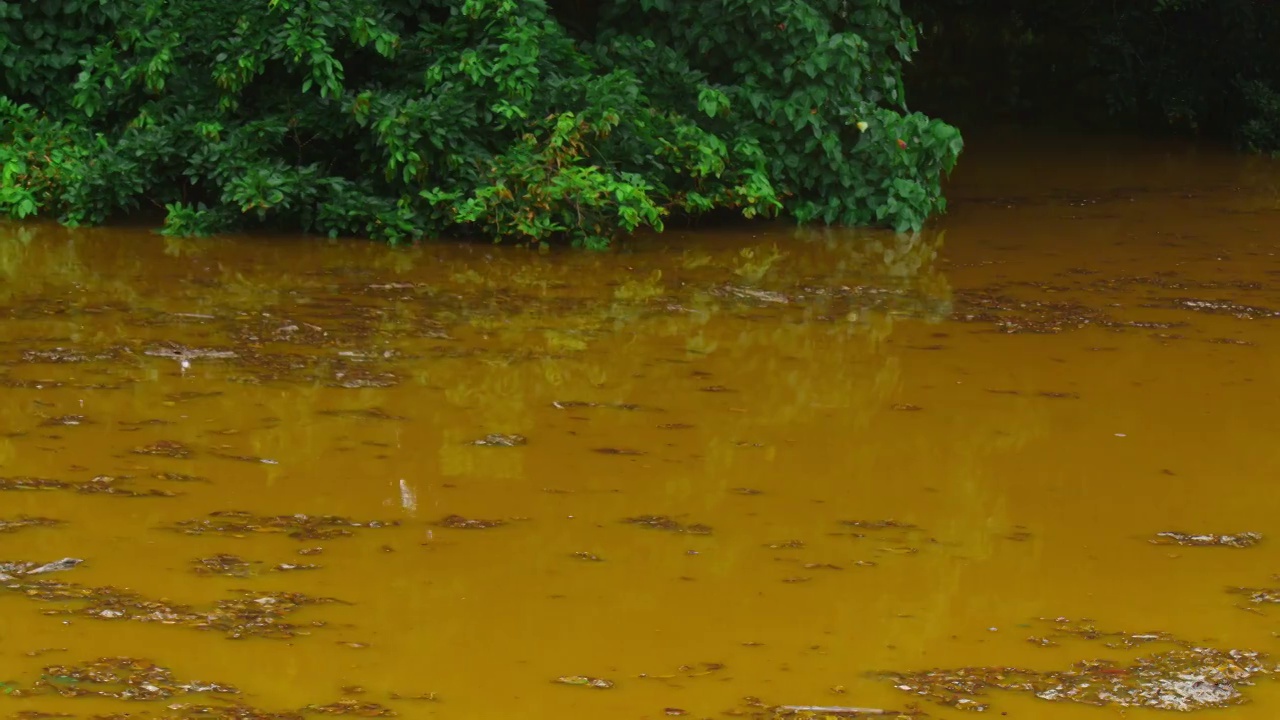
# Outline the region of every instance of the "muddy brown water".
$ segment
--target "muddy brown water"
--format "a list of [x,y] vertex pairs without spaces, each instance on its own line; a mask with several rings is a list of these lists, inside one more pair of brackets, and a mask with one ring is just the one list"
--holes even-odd
[[[10,566],[0,600],[0,716],[31,712],[179,717],[183,703],[288,712],[305,706],[415,718],[718,717],[754,696],[760,703],[918,709],[944,719],[965,714],[898,688],[883,673],[1004,665],[1049,672],[1098,658],[1124,662],[1147,651],[1069,635],[1047,641],[1059,616],[1120,633],[1167,633],[1200,648],[1276,652],[1276,594],[1228,592],[1280,586],[1276,483],[1280,462],[1280,170],[1275,163],[1182,146],[1044,139],[974,147],[954,181],[952,212],[919,237],[770,225],[729,233],[673,232],[600,254],[447,245],[401,248],[303,238],[175,240],[140,232],[9,225],[0,231],[0,563],[84,559],[73,568],[24,576],[34,565]],[[74,664],[125,656],[170,668],[173,681],[233,685],[241,693],[181,692],[154,678],[106,688],[75,675]],[[1117,717],[1111,710],[993,689],[978,699],[1009,718]],[[1219,713],[1242,719],[1280,717],[1280,688],[1264,675],[1229,687],[1248,701]],[[1158,532],[1262,535],[1246,547],[1155,544]]]

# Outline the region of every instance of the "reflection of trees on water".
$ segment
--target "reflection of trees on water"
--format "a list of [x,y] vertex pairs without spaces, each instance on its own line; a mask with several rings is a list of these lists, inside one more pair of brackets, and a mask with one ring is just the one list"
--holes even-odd
[[[898,321],[945,317],[951,290],[934,263],[941,236],[800,229],[793,238],[701,243],[694,239],[679,253],[639,244],[625,255],[580,253],[543,256],[513,248],[430,247],[391,249],[356,243],[304,247],[253,240],[192,244],[133,234],[34,226],[9,229],[17,241],[0,244],[0,269],[9,303],[42,324],[38,336],[81,343],[86,351],[115,346],[140,351],[140,337],[208,347],[222,343],[242,357],[295,357],[306,370],[230,366],[196,364],[193,373],[306,388],[288,401],[295,413],[338,396],[324,390],[327,364],[342,362],[399,376],[398,394],[413,386],[440,393],[441,400],[422,404],[421,419],[443,426],[455,422],[458,409],[467,409],[478,425],[528,433],[550,397],[590,391],[622,400],[645,396],[647,368],[658,362],[723,367],[735,378],[750,378],[750,402],[765,409],[720,425],[726,437],[812,415],[816,408],[855,412],[864,426],[899,384],[899,361],[883,346]],[[137,382],[153,382],[171,368],[145,357],[112,370]],[[443,450],[440,462],[457,472],[466,472],[465,454]],[[233,414],[239,396],[230,392],[208,401]],[[458,429],[441,438],[447,448],[473,431]],[[366,388],[358,392],[375,404],[388,391]],[[209,320],[175,321],[180,314],[206,314]],[[508,474],[519,469],[491,467],[487,471]]]
[[[189,388],[224,392],[163,415],[189,414],[194,420],[163,429],[164,436],[203,447],[216,439],[237,453],[282,459],[282,466],[232,465],[227,476],[251,470],[254,481],[287,482],[292,463],[333,457],[335,442],[359,442],[351,425],[315,423],[321,409],[385,407],[410,421],[377,425],[378,437],[422,461],[425,472],[379,479],[389,501],[398,506],[404,494],[428,499],[427,478],[515,479],[554,471],[547,453],[480,449],[466,444],[487,432],[520,433],[540,443],[552,400],[681,404],[660,416],[602,409],[600,424],[626,447],[632,430],[651,443],[657,421],[697,424],[699,457],[659,466],[653,482],[674,504],[715,517],[748,473],[789,472],[791,467],[774,467],[776,447],[742,449],[737,443],[809,430],[834,443],[883,421],[903,385],[901,352],[887,342],[900,323],[939,322],[950,312],[951,291],[935,260],[941,238],[816,229],[746,240],[691,240],[679,252],[639,247],[623,254],[536,254],[512,248],[421,247],[395,250],[359,243],[285,248],[259,241],[228,241],[191,247],[154,238],[96,232],[91,236],[54,229],[0,249],[1,306],[21,311],[34,325],[0,321],[0,360],[16,361],[22,349],[45,344],[90,351],[119,345],[134,351],[126,361],[6,368],[63,380],[97,370],[134,381],[130,391],[98,396],[96,405],[131,421],[153,416],[164,394]],[[947,459],[908,467],[935,471],[953,507],[928,530],[980,559],[992,554],[992,520],[1013,523],[989,474],[990,459],[1045,431],[1043,410],[1020,400],[978,417],[957,417],[937,433],[896,436],[882,447],[833,447],[813,484],[832,487],[831,478],[847,476],[850,490],[897,477],[865,477],[866,468],[894,469],[894,454]],[[903,644],[941,637],[965,600],[967,570],[943,552],[926,552],[909,560],[916,570],[876,575],[880,589],[839,610],[846,626],[858,626],[862,617],[911,612],[923,618],[904,631]],[[142,355],[141,348],[158,341],[236,351],[238,359],[196,361],[182,378],[171,360]],[[759,544],[725,543],[705,567],[710,575],[735,576],[760,563]],[[395,387],[330,388],[334,362],[396,374]],[[522,542],[569,546],[570,526],[534,522],[522,528]],[[8,417],[29,417],[34,391],[0,393],[0,406]],[[794,518],[797,525],[763,541],[814,536],[813,518]],[[3,439],[0,460],[21,459],[28,439]],[[689,379],[678,393],[662,384],[696,370],[712,372],[706,381]],[[297,358],[296,365],[258,367],[244,358]],[[673,577],[681,570],[678,554],[654,556]],[[601,503],[621,517],[626,499],[602,496]],[[733,394],[702,393],[698,387],[724,383]],[[85,466],[114,463],[105,455],[78,458]],[[174,320],[175,313],[204,313],[208,320]],[[211,440],[205,429],[242,431]],[[914,584],[924,575],[932,580],[927,593]]]

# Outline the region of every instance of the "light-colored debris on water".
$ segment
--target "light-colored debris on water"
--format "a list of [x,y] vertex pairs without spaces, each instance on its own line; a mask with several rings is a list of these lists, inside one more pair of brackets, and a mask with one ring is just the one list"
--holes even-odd
[[333,715],[351,715],[361,717],[393,717],[398,714],[389,708],[373,702],[362,702],[350,699],[345,699],[324,705],[309,705],[302,708],[302,712],[308,714]]
[[[304,607],[340,602],[332,598],[314,597],[299,593],[238,590],[233,598],[215,601],[212,605],[192,606],[147,598],[129,590],[109,586],[91,587],[72,583],[28,578],[21,573],[5,578],[2,588],[31,600],[63,604],[78,603],[79,607],[69,606],[46,611],[50,615],[67,614],[98,620],[128,620],[220,632],[233,639],[252,637],[287,639],[306,634],[306,627],[287,621],[288,616]],[[312,622],[309,627],[319,627],[324,623]]]
[[51,527],[59,525],[62,521],[44,517],[37,517],[22,515],[9,519],[0,518],[0,533],[7,533],[34,527]]
[[454,529],[478,530],[487,529],[498,527],[506,524],[506,521],[501,519],[478,519],[468,518],[455,514],[446,516],[435,524],[439,526]]
[[134,701],[155,701],[193,694],[235,695],[240,691],[230,685],[206,682],[181,682],[175,679],[172,672],[147,660],[124,657],[106,657],[94,661],[67,665],[56,665],[44,667],[41,677],[33,683],[30,689],[22,690],[21,695],[55,694],[67,697],[100,697]]
[[1230,593],[1242,595],[1246,596],[1251,603],[1258,604],[1275,604],[1280,603],[1280,588],[1273,587],[1267,588],[1258,588],[1237,587],[1228,589]]
[[160,440],[150,444],[133,448],[131,452],[135,454],[182,459],[188,459],[194,456],[194,451],[186,445],[180,442],[168,440]]
[[225,349],[188,347],[175,343],[170,342],[151,346],[143,350],[143,355],[166,358],[183,361],[210,359],[229,359],[238,357],[236,351]]
[[1042,638],[1027,638],[1032,641],[1043,640],[1037,644],[1048,646],[1056,645],[1056,640],[1072,638],[1101,642],[1104,647],[1115,649],[1130,649],[1153,643],[1171,644],[1181,647],[1191,647],[1192,643],[1180,639],[1168,633],[1151,631],[1145,632],[1107,631],[1101,630],[1089,619],[1041,618],[1039,622],[1051,626]]
[[43,427],[69,427],[78,426],[91,423],[85,415],[65,415],[47,418],[39,424]]
[[71,570],[83,563],[82,559],[69,557],[43,564],[32,562],[0,562],[0,581],[11,581],[18,577],[23,577]]
[[845,526],[874,531],[895,529],[904,530],[919,530],[920,528],[914,524],[902,522],[890,519],[872,521],[860,520],[843,520],[839,523]]
[[226,554],[219,554],[207,557],[198,558],[192,561],[192,572],[202,575],[217,575],[243,578],[253,576],[255,563],[234,555]]
[[635,525],[646,528],[678,533],[683,533],[699,535],[709,535],[714,531],[710,526],[699,523],[686,524],[669,517],[660,515],[642,515],[623,519],[623,523]]
[[927,716],[912,704],[903,709],[890,709],[874,707],[847,705],[785,704],[781,705],[772,705],[756,697],[747,697],[742,699],[741,706],[725,711],[723,715],[748,718],[752,720],[843,720],[849,718],[875,717],[896,720],[906,720]]
[[654,410],[654,408],[647,408],[637,404],[616,402],[610,403],[587,401],[553,401],[552,406],[557,409],[612,409],[628,411]]
[[614,683],[607,679],[577,675],[557,677],[553,682],[560,684],[587,687],[598,689],[609,689],[614,687]]
[[1126,665],[1109,660],[1080,661],[1067,671],[1041,671],[1012,667],[973,667],[954,669],[887,673],[883,676],[900,690],[952,708],[981,712],[991,707],[987,697],[992,690],[1028,693],[1047,701],[1079,703],[1103,707],[1137,708],[1184,711],[1231,706],[1246,701],[1241,688],[1250,686],[1256,678],[1274,673],[1276,668],[1267,656],[1253,651],[1184,647],[1138,658]]
[[1263,538],[1262,534],[1255,532],[1245,532],[1234,534],[1191,534],[1179,532],[1160,532],[1149,542],[1159,545],[1168,545],[1245,548],[1253,546],[1260,542]]
[[522,435],[516,434],[491,433],[468,444],[477,446],[494,447],[515,447],[527,445],[527,438]]

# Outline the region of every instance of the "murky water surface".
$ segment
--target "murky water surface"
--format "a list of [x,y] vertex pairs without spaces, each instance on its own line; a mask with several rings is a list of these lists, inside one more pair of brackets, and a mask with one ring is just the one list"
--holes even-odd
[[865,707],[961,718],[967,706],[1019,718],[1114,718],[1126,707],[1227,707],[1233,719],[1280,717],[1275,670],[1280,534],[1275,485],[1280,464],[1280,173],[1275,164],[1180,148],[1056,144],[975,148],[955,182],[953,213],[922,237],[754,226],[737,234],[674,233],[605,255],[451,246],[405,249],[309,239],[168,240],[143,233],[9,226],[0,231],[0,682],[0,716],[276,718],[299,712],[454,719],[774,716],[778,705]]

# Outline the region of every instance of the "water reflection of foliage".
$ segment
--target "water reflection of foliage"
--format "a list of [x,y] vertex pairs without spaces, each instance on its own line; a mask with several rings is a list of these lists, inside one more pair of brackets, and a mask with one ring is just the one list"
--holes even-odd
[[[296,249],[255,241],[224,240],[196,247],[122,233],[82,233],[33,225],[18,242],[0,244],[0,269],[9,298],[31,304],[74,294],[68,313],[50,315],[49,338],[72,326],[80,344],[141,350],[137,334],[209,345],[219,335],[244,357],[291,353],[303,370],[230,371],[244,381],[293,384],[295,392],[277,414],[302,413],[328,395],[319,391],[339,352],[357,349],[370,355],[357,363],[371,371],[391,370],[414,385],[444,389],[444,403],[424,406],[425,419],[445,424],[461,407],[475,412],[477,423],[510,432],[527,432],[552,395],[594,387],[621,400],[646,392],[640,377],[654,360],[732,365],[736,377],[752,378],[751,402],[768,410],[724,426],[725,437],[742,434],[749,426],[796,420],[823,406],[855,411],[865,425],[898,384],[900,369],[883,344],[901,318],[938,319],[950,305],[950,291],[933,262],[942,237],[804,229],[787,238],[693,242],[679,255],[637,242],[624,254],[535,254],[515,248],[425,247],[396,250],[361,244],[314,246],[295,259]],[[114,371],[152,382],[176,369],[167,362],[140,357]],[[313,323],[324,330],[302,340],[265,334],[274,325]],[[208,322],[172,322],[174,312],[208,313]],[[116,304],[86,320],[76,312],[109,301]],[[230,393],[207,402],[231,410],[240,400]],[[198,367],[190,374],[215,382],[227,374]],[[462,453],[444,453],[443,462],[461,471]],[[379,390],[359,390],[376,404]],[[489,471],[507,475],[519,469],[492,467]],[[253,451],[269,456],[274,448],[258,446]],[[427,358],[407,365],[400,357]]]

